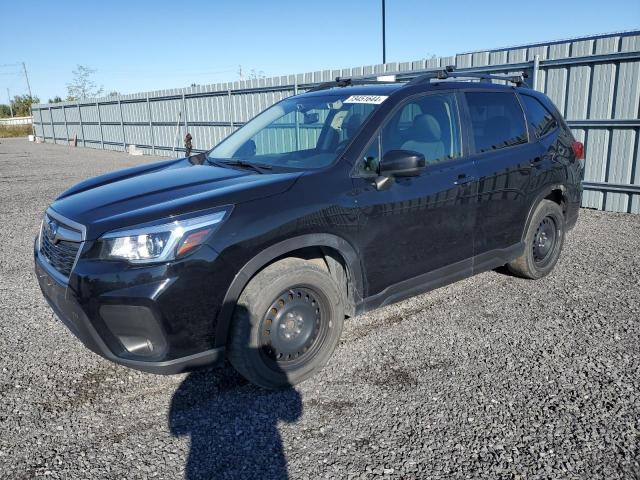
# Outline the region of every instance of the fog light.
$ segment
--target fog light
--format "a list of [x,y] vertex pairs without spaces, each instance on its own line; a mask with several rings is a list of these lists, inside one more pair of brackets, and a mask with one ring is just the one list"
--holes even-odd
[[136,305],[101,305],[100,314],[107,328],[119,342],[121,346],[118,348],[123,356],[142,357],[149,359],[161,358],[167,349],[167,345],[164,333],[153,311],[148,307]]
[[139,355],[148,355],[152,354],[154,349],[152,342],[148,339],[143,337],[133,336],[118,336],[118,338],[125,348],[125,349],[131,353]]

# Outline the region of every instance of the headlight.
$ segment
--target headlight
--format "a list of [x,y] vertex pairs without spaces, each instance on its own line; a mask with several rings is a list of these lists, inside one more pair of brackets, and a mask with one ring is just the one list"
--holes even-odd
[[113,231],[102,236],[99,240],[101,244],[100,258],[114,260],[118,259],[136,263],[163,262],[184,256],[205,242],[218,227],[230,212],[230,207],[210,214],[176,221],[160,225]]

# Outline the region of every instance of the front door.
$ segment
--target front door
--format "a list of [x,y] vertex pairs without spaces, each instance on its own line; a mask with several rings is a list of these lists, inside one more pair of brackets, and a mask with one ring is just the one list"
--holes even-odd
[[[354,194],[359,216],[359,245],[368,282],[367,291],[370,306],[376,306],[391,302],[433,286],[434,279],[452,281],[457,277],[470,274],[474,249],[473,240],[477,194],[475,164],[463,153],[457,99],[455,93],[432,93],[411,97],[392,111],[380,130],[359,160],[354,175]],[[389,188],[378,190],[372,180],[376,177],[379,162],[386,152],[397,149],[416,151],[425,155],[427,169],[418,177],[395,178]]]

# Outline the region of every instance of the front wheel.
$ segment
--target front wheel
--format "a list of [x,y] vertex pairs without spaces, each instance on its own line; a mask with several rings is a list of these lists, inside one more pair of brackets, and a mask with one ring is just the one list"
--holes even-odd
[[565,226],[564,216],[561,208],[557,203],[544,199],[535,209],[525,237],[525,249],[522,255],[513,261],[507,264],[508,269],[513,273],[524,278],[539,279],[549,274],[558,261],[564,240]]
[[327,271],[317,264],[297,258],[285,258],[270,265],[255,276],[245,288],[239,299],[235,309],[228,349],[228,358],[236,370],[254,384],[270,389],[284,388],[301,382],[321,369],[331,356],[339,340],[344,320],[344,308],[338,286]]

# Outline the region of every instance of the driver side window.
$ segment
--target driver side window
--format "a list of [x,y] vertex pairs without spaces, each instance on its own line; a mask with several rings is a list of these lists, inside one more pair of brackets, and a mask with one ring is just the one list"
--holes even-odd
[[424,96],[411,100],[398,110],[383,128],[381,150],[385,154],[391,150],[404,150],[415,151],[423,154],[427,165],[441,162],[461,157],[461,152],[458,115],[455,94],[434,94]]
[[424,155],[427,165],[438,163],[457,158],[462,154],[461,150],[460,131],[456,98],[453,93],[447,94],[434,94],[413,98],[399,108],[384,124],[382,131],[370,145],[360,160],[360,164],[356,174],[365,176],[377,174],[380,161],[386,153],[392,150],[406,150],[419,152]]

